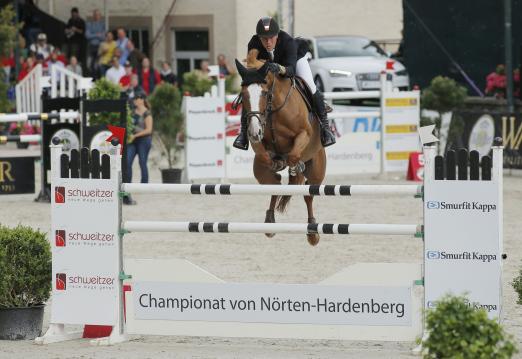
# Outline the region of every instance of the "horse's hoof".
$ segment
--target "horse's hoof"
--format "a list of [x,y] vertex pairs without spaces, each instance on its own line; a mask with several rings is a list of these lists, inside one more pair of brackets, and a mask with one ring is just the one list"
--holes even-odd
[[319,243],[320,238],[319,234],[307,234],[307,239],[310,245],[315,246]]
[[[268,210],[266,211],[265,222],[263,223],[275,223],[275,215],[273,210]],[[269,238],[271,238],[275,236],[275,233],[265,233],[265,235]]]

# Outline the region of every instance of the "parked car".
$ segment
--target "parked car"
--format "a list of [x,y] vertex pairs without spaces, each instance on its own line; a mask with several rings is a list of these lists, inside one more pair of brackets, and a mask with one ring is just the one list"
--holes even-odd
[[[355,91],[376,90],[380,88],[380,74],[386,67],[386,62],[390,59],[387,53],[383,50],[373,41],[367,38],[359,36],[321,36],[317,37],[302,37],[308,42],[310,50],[310,64],[316,86],[320,90],[324,92]],[[407,70],[400,62],[393,60],[394,73],[392,82],[394,87],[404,90],[409,90],[409,76]]]

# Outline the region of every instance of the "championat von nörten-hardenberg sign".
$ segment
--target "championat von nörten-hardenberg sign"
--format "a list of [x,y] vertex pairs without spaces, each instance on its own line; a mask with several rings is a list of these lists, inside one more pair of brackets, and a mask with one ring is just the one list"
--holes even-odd
[[144,320],[201,321],[257,323],[306,324],[355,325],[386,325],[406,326],[411,325],[412,311],[411,287],[337,286],[298,284],[197,283],[137,282],[133,286],[133,295],[135,319]]
[[499,225],[501,216],[498,200],[498,184],[494,181],[454,181],[434,181],[425,187],[425,263],[425,277],[430,279],[426,284],[425,303],[427,308],[436,306],[436,300],[447,293],[448,289],[455,294],[466,294],[472,307],[486,309],[490,317],[498,317],[500,313],[499,293],[501,288],[501,247],[499,239],[501,232]]
[[52,271],[53,275],[52,290],[53,309],[51,315],[51,323],[78,324],[115,325],[117,318],[118,296],[118,277],[119,273],[118,262],[119,239],[118,232],[118,204],[117,179],[106,180],[53,178],[52,214],[53,222],[51,237],[53,261]]
[[225,178],[225,113],[223,99],[218,97],[214,98],[206,97],[184,97],[185,104],[186,132],[185,145],[186,143],[186,167],[188,180],[203,178]]
[[384,141],[383,145],[384,153],[384,167],[385,171],[399,171],[403,172],[407,170],[409,157],[410,153],[421,151],[418,135],[418,130],[420,118],[419,90],[410,92],[384,92],[382,100],[383,102],[383,111]]

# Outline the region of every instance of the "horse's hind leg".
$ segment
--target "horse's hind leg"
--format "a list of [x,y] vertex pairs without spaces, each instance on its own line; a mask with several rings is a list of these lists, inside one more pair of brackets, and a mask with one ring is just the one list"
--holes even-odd
[[[254,160],[254,175],[257,180],[259,184],[281,184],[281,175],[266,168],[259,160],[257,154]],[[266,212],[265,219],[265,223],[275,223],[275,216],[274,212],[278,198],[279,196],[272,195],[269,208]],[[268,237],[273,237],[276,233],[264,233]]]
[[[319,185],[323,182],[325,174],[326,166],[326,156],[323,148],[312,160],[306,163],[305,176],[307,180],[306,184],[312,184]],[[316,220],[314,216],[313,207],[313,196],[303,196],[307,207],[308,217],[308,224],[315,224]],[[307,234],[307,239],[309,243],[313,246],[317,245],[320,239],[319,233],[313,233],[311,234]]]

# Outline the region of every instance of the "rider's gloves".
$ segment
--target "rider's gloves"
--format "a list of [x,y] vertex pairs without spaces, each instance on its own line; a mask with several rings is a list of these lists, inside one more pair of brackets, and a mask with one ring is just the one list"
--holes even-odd
[[276,63],[274,63],[270,62],[269,64],[268,62],[268,70],[276,74],[284,75],[286,72],[286,68]]

